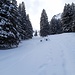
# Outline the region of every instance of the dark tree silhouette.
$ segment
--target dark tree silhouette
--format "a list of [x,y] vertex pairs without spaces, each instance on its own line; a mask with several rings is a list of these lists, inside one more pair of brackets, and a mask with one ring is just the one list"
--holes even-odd
[[50,33],[50,29],[48,19],[48,17],[46,13],[45,9],[43,9],[40,20],[40,36],[44,37],[45,36],[49,35]]

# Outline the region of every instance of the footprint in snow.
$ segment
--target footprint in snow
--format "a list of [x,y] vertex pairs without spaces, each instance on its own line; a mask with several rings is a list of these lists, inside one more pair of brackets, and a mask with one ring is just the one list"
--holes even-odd
[[40,66],[38,70],[39,70],[39,74],[37,75],[46,75],[46,70],[45,69],[47,65],[48,64],[44,64]]
[[47,66],[47,62],[46,64],[42,64],[39,68],[39,69],[43,69]]

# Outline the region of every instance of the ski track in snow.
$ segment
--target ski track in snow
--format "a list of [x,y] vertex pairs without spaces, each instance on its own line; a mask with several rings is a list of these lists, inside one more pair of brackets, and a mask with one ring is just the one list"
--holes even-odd
[[[75,44],[74,46],[75,40],[75,34],[73,33],[74,34],[70,33],[72,34],[66,34],[56,35],[45,37],[46,38],[38,37],[33,37],[33,39],[25,41],[24,41],[20,44],[18,48],[7,50],[0,50],[0,75],[75,75]],[[46,39],[47,37],[48,41],[46,41]],[[39,41],[42,40],[42,42]]]

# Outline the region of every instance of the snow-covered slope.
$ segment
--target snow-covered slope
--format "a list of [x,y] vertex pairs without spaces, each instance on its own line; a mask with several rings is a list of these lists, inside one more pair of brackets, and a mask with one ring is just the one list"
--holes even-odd
[[[0,75],[75,75],[75,33],[67,33],[69,34],[65,33],[67,34],[53,35],[43,38],[41,37],[34,37],[33,39],[26,41],[25,41],[20,44],[18,48],[7,50],[0,50]],[[45,40],[47,37],[48,41]],[[42,40],[42,42],[39,41]]]

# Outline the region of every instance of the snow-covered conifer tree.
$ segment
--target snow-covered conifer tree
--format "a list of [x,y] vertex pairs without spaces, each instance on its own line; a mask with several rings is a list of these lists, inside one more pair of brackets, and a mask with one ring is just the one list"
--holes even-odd
[[44,8],[41,14],[40,23],[40,36],[44,37],[45,36],[49,35],[50,33],[50,28],[48,20],[48,17]]

